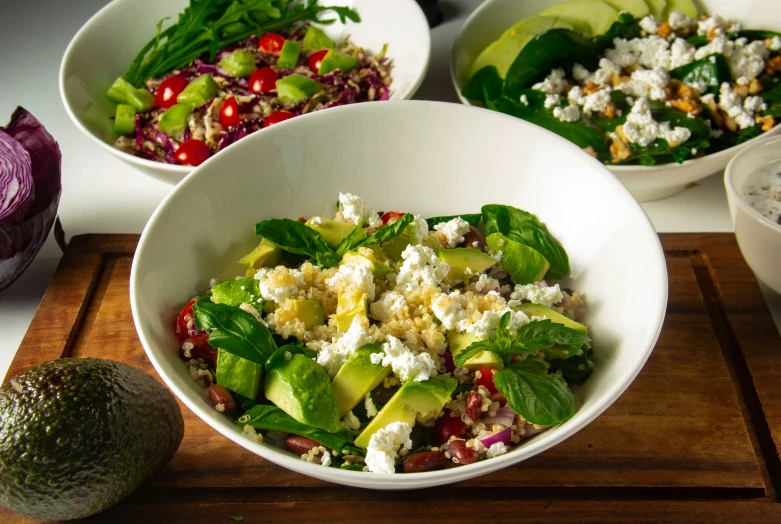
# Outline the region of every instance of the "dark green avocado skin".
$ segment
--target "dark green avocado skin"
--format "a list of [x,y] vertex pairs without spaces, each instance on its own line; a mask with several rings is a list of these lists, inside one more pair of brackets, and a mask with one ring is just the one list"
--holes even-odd
[[65,520],[89,516],[116,504],[136,489],[173,456],[183,438],[184,426],[180,409],[173,395],[153,378],[141,371],[120,362],[90,358],[86,359],[62,359],[43,363],[12,379],[0,389],[0,504],[20,514],[44,520]]

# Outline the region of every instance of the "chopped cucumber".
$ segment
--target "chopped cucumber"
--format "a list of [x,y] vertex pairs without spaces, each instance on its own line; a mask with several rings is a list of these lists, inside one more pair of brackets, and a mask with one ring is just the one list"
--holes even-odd
[[219,90],[218,86],[210,74],[204,74],[189,83],[181,93],[177,97],[178,104],[186,104],[195,107],[203,105],[208,101],[215,97]]
[[117,134],[124,135],[130,135],[134,133],[136,112],[135,108],[129,105],[123,104],[118,104],[115,112],[114,129]]
[[279,55],[278,66],[285,69],[296,69],[297,64],[300,53],[300,45],[296,42],[292,40],[286,40]]
[[244,50],[237,50],[220,59],[219,66],[225,71],[234,76],[246,78],[250,76],[257,68],[254,55],[248,51]]
[[191,105],[179,103],[166,110],[160,118],[159,126],[161,131],[169,135],[176,137],[182,136],[187,126],[187,120],[193,109]]
[[309,26],[303,40],[303,49],[307,51],[317,51],[323,49],[334,49],[336,44],[319,28],[315,26]]

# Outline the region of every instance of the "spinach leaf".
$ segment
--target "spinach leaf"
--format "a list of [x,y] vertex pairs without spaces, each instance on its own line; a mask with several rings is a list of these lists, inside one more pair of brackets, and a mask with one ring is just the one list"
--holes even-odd
[[499,232],[512,239],[534,249],[544,256],[551,266],[545,276],[552,279],[561,279],[569,275],[570,270],[567,253],[558,240],[548,231],[546,226],[532,214],[511,206],[493,204],[484,206],[481,210],[482,219],[481,230],[487,238],[492,233]]
[[737,36],[746,38],[751,41],[756,40],[760,40],[771,39],[775,37],[781,37],[781,33],[773,31],[767,30],[742,30],[737,33]]
[[477,227],[481,218],[481,214],[463,214],[459,215],[443,216],[427,218],[426,221],[428,225],[429,229],[433,229],[434,226],[441,223],[447,222],[455,218],[460,218],[464,220],[471,225]]
[[730,82],[731,76],[729,66],[723,54],[718,53],[709,55],[699,60],[694,61],[688,64],[671,70],[669,76],[680,80],[687,84],[696,84],[701,83],[708,86],[707,92],[717,94],[720,87],[723,82]]
[[541,426],[550,426],[562,423],[570,419],[575,414],[575,407],[574,396],[564,380],[552,375],[542,373],[519,366],[513,366],[497,371],[494,376],[494,382],[497,388],[508,399],[508,405],[530,423],[537,424]]
[[615,38],[621,38],[630,40],[641,36],[642,29],[639,24],[639,20],[634,18],[632,15],[626,12],[621,12],[617,21],[612,24],[608,31],[603,34],[594,37],[594,41],[597,47],[601,51],[614,46],[613,42]]
[[593,370],[589,364],[589,358],[593,352],[590,348],[586,349],[585,346],[581,354],[573,356],[566,360],[556,359],[550,361],[551,370],[553,373],[560,372],[566,381],[571,384],[582,384],[589,377]]
[[198,328],[208,332],[210,345],[238,356],[263,365],[277,348],[270,331],[251,314],[236,307],[223,304],[216,304],[201,296],[193,306],[193,314],[195,323]]
[[694,35],[690,36],[686,38],[686,42],[693,46],[697,48],[707,45],[708,41],[707,36],[694,34]]
[[251,408],[238,419],[239,426],[249,425],[257,429],[284,432],[307,437],[332,450],[339,451],[352,443],[356,436],[353,432],[343,429],[338,432],[332,433],[298,422],[278,407],[273,405],[260,404]]
[[482,68],[473,75],[462,89],[461,94],[466,98],[480,103],[484,105],[489,101],[493,100],[501,95],[502,89],[503,81],[495,66],[490,65]]
[[247,303],[258,309],[262,306],[262,301],[258,281],[251,278],[227,281],[217,284],[211,288],[211,301],[220,304],[225,304],[231,306],[239,306],[244,303]]
[[405,230],[409,224],[413,222],[414,218],[412,214],[408,213],[391,224],[384,226],[368,237],[356,243],[355,247],[358,247],[366,245],[374,245],[389,241],[401,235]]

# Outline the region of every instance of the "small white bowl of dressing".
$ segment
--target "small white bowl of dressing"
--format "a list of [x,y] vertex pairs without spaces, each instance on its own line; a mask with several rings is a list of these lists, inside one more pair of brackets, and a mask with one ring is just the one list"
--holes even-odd
[[725,183],[727,198],[739,247],[746,261],[759,280],[777,293],[781,295],[781,137],[769,137],[743,150],[733,157],[725,170]]

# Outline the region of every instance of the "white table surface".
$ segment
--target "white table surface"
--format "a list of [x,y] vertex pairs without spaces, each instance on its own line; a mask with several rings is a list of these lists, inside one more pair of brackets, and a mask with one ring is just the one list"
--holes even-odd
[[[68,118],[61,103],[57,85],[60,60],[68,42],[85,21],[109,0],[29,0],[22,2],[0,1],[0,72],[0,122],[4,123],[18,104],[33,113],[59,142],[63,155],[63,190],[59,212],[67,237],[87,233],[140,233],[149,216],[171,187],[143,175],[104,152],[80,133]],[[0,295],[0,378],[4,376],[32,318],[60,258],[61,254],[51,234],[39,255],[24,275]],[[659,232],[732,232],[721,176],[716,175],[674,197],[642,205]],[[480,0],[440,0],[446,22],[432,30],[433,46],[431,68],[415,98],[458,102],[449,77],[449,51],[459,28],[471,11],[480,4]],[[781,328],[781,297],[763,288],[777,325]]]

